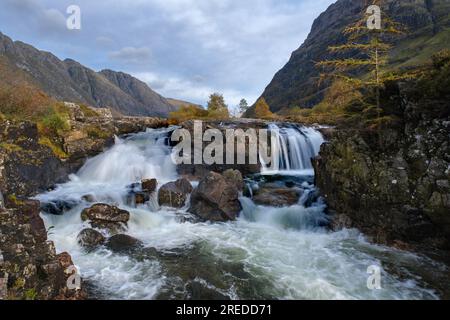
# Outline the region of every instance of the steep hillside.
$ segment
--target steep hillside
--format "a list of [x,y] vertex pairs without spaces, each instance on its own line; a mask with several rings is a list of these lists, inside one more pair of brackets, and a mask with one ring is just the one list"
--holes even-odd
[[[71,59],[62,61],[52,54],[48,52],[41,51],[29,45],[19,41],[13,41],[8,37],[0,33],[0,55],[3,61],[10,64],[12,68],[19,68],[26,74],[31,82],[56,99],[87,104],[99,107],[109,107],[118,112],[125,115],[144,116],[158,116],[165,117],[175,109],[167,100],[155,92],[144,83],[127,74],[107,70],[96,72]],[[11,81],[3,76],[0,80]]]
[[[318,85],[319,70],[315,66],[315,62],[333,58],[327,49],[330,45],[342,44],[346,39],[341,35],[344,27],[356,21],[371,1],[363,0],[339,0],[317,18],[307,39],[300,48],[293,52],[289,61],[275,76],[262,95],[271,107],[271,111],[278,112],[284,108],[290,108],[297,106],[309,108],[318,103],[322,98],[327,85]],[[408,67],[423,63],[435,52],[447,47],[450,40],[450,0],[386,0],[384,9],[392,19],[402,23],[408,28],[408,33],[403,38],[399,39],[391,58],[391,67]]]

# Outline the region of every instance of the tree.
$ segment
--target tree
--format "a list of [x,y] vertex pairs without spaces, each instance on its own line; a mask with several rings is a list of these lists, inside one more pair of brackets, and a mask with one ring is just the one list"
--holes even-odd
[[[330,68],[335,70],[329,74],[322,74],[321,78],[330,76],[342,80],[353,85],[355,89],[366,89],[374,91],[376,98],[376,108],[379,118],[381,113],[380,98],[380,91],[383,87],[384,83],[389,80],[398,80],[406,75],[400,76],[387,72],[383,68],[388,62],[388,58],[392,45],[388,43],[393,37],[404,33],[400,24],[393,21],[386,16],[382,14],[380,6],[384,0],[374,0],[373,5],[369,6],[362,19],[344,29],[343,32],[347,39],[347,43],[340,45],[328,47],[330,52],[336,54],[346,54],[347,58],[322,61],[317,64],[319,67]],[[368,75],[361,77],[354,76],[360,73],[365,71]]]
[[209,117],[215,119],[228,119],[229,117],[229,112],[228,107],[225,102],[223,95],[218,93],[210,94],[210,98],[207,105],[207,109],[209,114]]
[[228,109],[228,107],[225,102],[223,95],[218,93],[214,93],[210,95],[209,100],[207,106],[208,111],[215,111],[223,109]]
[[266,101],[262,96],[256,103],[254,109],[255,107],[255,114],[256,118],[263,119],[271,119],[275,118],[275,116],[270,110],[270,108]]
[[242,115],[243,114],[248,110],[249,106],[247,101],[245,100],[247,99],[241,99],[240,103],[239,104],[239,111]]

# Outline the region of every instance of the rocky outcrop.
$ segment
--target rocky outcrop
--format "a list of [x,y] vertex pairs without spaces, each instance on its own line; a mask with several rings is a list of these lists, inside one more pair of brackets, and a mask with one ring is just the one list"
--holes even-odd
[[206,177],[201,180],[198,186],[191,195],[191,204],[189,212],[200,218],[202,221],[223,222],[233,220],[238,216],[242,208],[239,199],[239,191],[237,185],[220,174],[211,171]]
[[319,156],[314,162],[317,183],[331,210],[335,212],[335,226],[357,227],[378,242],[385,243],[405,243],[420,247],[450,249],[450,127],[447,88],[442,91],[443,100],[436,99],[420,87],[415,92],[404,85],[397,88],[399,95],[389,93],[389,100],[394,102],[392,107],[402,120],[400,124],[377,130],[363,129],[341,129],[336,131],[328,143],[323,145]]
[[[316,19],[306,40],[299,48],[293,52],[288,63],[277,73],[262,95],[266,100],[273,112],[278,112],[285,108],[291,108],[296,106],[310,108],[322,100],[325,89],[330,85],[327,81],[319,81],[322,70],[315,66],[315,62],[338,58],[337,54],[328,52],[328,47],[341,44],[346,41],[342,34],[342,30],[362,17],[365,8],[369,5],[367,1],[359,0],[338,0]],[[390,61],[392,69],[398,66],[410,66],[419,64],[436,52],[449,46],[442,39],[447,38],[449,25],[448,14],[450,7],[449,1],[433,0],[417,0],[413,1],[395,0],[386,0],[383,9],[383,14],[387,14],[390,18],[405,25],[408,30],[404,37],[397,37],[397,42]],[[250,117],[255,116],[252,107],[245,116]]]
[[[177,166],[178,174],[197,180],[199,180],[208,175],[210,171],[221,173],[231,169],[240,171],[244,175],[260,173],[261,164],[258,158],[256,164],[251,164],[249,160],[249,139],[247,138],[243,143],[245,147],[244,153],[245,160],[245,164],[237,164],[238,154],[240,150],[236,148],[238,141],[239,140],[235,139],[235,160],[233,164],[227,164],[224,151],[223,164],[214,164],[210,165],[200,164],[194,164],[193,161],[189,164],[181,164]],[[262,120],[242,119],[237,120],[221,121],[202,121],[201,131],[202,129],[202,138],[205,131],[209,129],[215,129],[221,131],[223,138],[223,143],[226,147],[226,133],[227,129],[243,130],[245,132],[249,129],[267,129],[268,123]],[[195,147],[194,142],[194,121],[187,121],[181,124],[182,129],[185,129],[189,131],[192,138],[192,150],[191,159],[195,159],[194,158]],[[203,142],[203,151],[211,142]],[[177,141],[172,143],[176,145]]]
[[84,221],[89,221],[92,227],[101,229],[105,229],[113,233],[125,230],[128,222],[130,218],[130,214],[128,211],[122,210],[116,207],[105,204],[96,204],[91,207],[83,210],[81,213],[81,219]]
[[177,109],[164,98],[155,92],[143,82],[127,74],[108,70],[96,72],[71,59],[62,61],[51,53],[40,51],[30,45],[17,41],[13,41],[8,37],[0,33],[0,56],[6,58],[10,64],[23,72],[37,85],[45,92],[58,100],[82,103],[98,107],[109,107],[123,115],[140,116],[150,116],[167,117],[170,112]]
[[184,206],[189,195],[192,192],[193,188],[191,184],[188,180],[183,178],[176,181],[168,183],[162,186],[159,191],[158,196],[158,201],[160,206],[167,206],[176,208],[180,208]]
[[44,191],[56,184],[65,182],[70,174],[77,171],[84,163],[88,157],[95,156],[114,143],[114,136],[128,134],[143,131],[147,128],[157,128],[167,126],[167,120],[156,118],[135,118],[131,117],[113,118],[106,116],[92,115],[82,110],[80,106],[73,104],[66,104],[70,114],[70,129],[63,133],[61,137],[55,137],[55,142],[50,143],[49,139],[41,135],[36,124],[31,122],[0,121],[0,191],[7,197],[13,194],[17,196],[31,196]]
[[76,270],[68,253],[56,254],[53,242],[47,240],[47,233],[42,220],[39,216],[39,203],[30,201],[17,201],[14,209],[0,209],[0,299],[22,299],[31,300],[40,299],[44,300],[53,299],[82,299],[86,297],[82,282],[78,282],[81,286],[77,290],[77,281],[73,281],[77,276],[73,274]]

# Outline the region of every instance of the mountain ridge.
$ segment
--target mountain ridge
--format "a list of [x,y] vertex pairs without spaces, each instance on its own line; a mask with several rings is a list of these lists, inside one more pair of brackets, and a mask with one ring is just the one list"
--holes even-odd
[[150,116],[167,117],[171,111],[175,111],[176,107],[171,104],[163,97],[151,89],[148,85],[128,74],[107,69],[97,72],[72,59],[61,60],[50,52],[40,50],[22,41],[15,41],[0,32],[0,55],[6,58],[9,63],[17,67],[26,73],[34,84],[51,96],[59,100],[87,104],[96,107],[108,107],[122,114],[132,116]]

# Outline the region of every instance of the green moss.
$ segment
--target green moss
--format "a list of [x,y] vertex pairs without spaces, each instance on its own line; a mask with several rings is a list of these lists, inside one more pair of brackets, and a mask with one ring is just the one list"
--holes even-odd
[[89,137],[93,139],[108,139],[110,136],[111,138],[111,133],[107,131],[101,129],[95,126],[89,126],[85,129],[88,136]]
[[99,114],[89,107],[83,104],[80,104],[80,108],[83,113],[85,117],[91,118],[95,117],[99,117]]
[[14,283],[13,288],[16,289],[20,289],[24,287],[26,282],[24,278],[19,278],[21,277],[17,278],[15,282]]
[[7,197],[10,202],[16,206],[19,206],[24,205],[24,202],[20,200],[15,196],[17,195],[12,194]]
[[47,137],[41,137],[39,140],[39,144],[49,147],[56,156],[61,159],[66,159],[69,157],[67,153],[62,150],[62,148],[57,145],[51,140]]
[[7,142],[4,142],[0,143],[0,148],[4,149],[9,152],[18,152],[23,151],[22,147],[19,146],[15,144],[5,143]]
[[37,296],[37,293],[35,289],[33,288],[34,289],[29,289],[25,291],[25,295],[24,296],[26,300],[35,300]]

